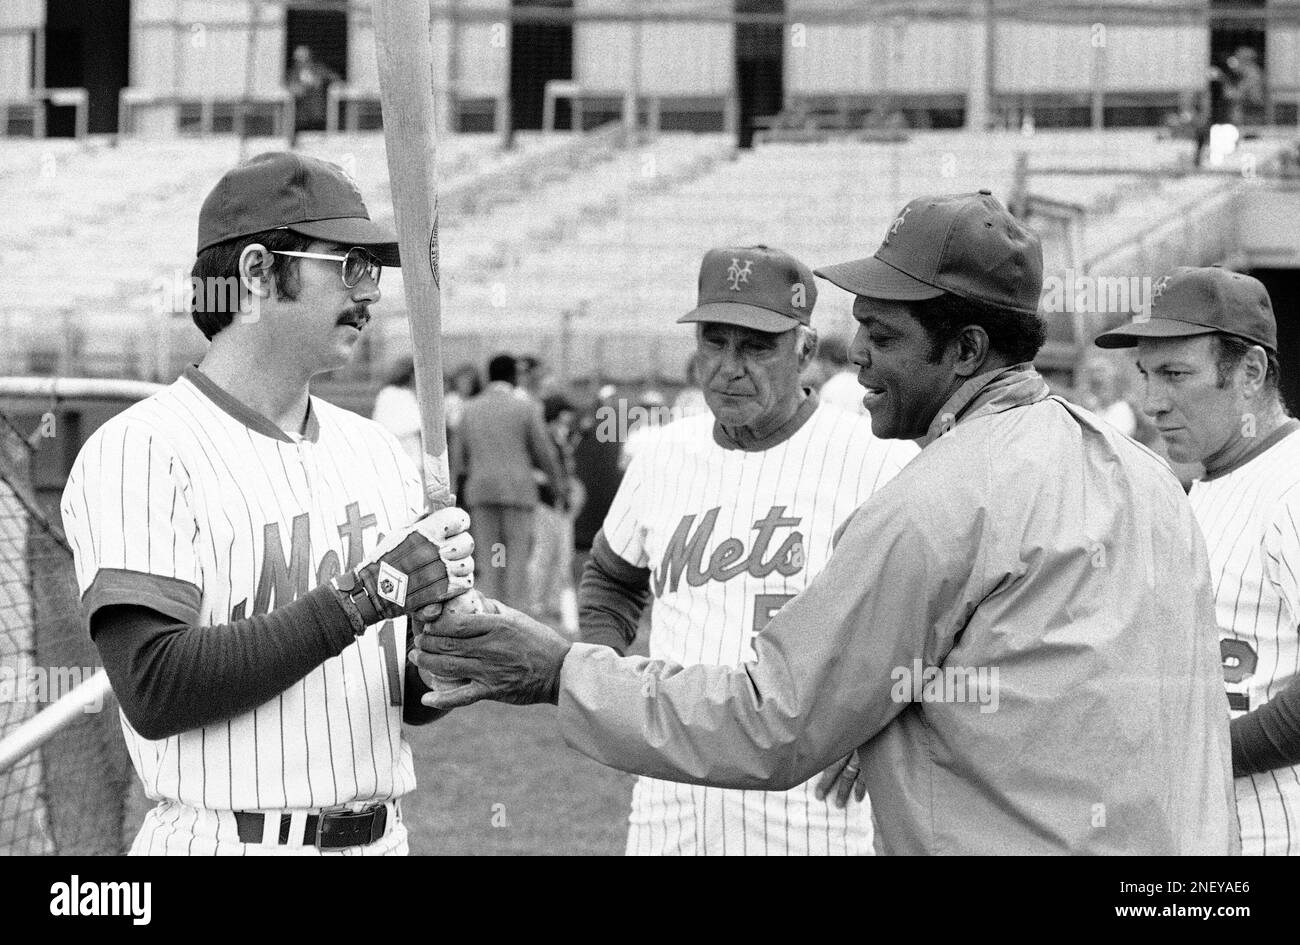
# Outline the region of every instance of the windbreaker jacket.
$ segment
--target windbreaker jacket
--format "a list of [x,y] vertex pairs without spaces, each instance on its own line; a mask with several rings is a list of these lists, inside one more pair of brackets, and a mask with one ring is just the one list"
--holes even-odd
[[1227,714],[1205,545],[1185,495],[1162,460],[1087,412],[1053,396],[1029,364],[972,377],[939,411],[916,458],[849,517],[826,569],[756,636],[757,660],[739,667],[681,666],[634,657],[618,658],[608,647],[576,644],[565,661],[559,702],[561,729],[570,746],[609,766],[659,778],[733,788],[790,789],[862,744],[881,853],[1040,853],[1225,854],[1237,851]]

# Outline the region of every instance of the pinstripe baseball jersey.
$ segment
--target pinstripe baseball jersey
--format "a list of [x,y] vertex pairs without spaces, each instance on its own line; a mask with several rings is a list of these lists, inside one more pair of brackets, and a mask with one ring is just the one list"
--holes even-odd
[[[869,420],[809,398],[807,418],[788,439],[751,451],[725,447],[714,439],[712,415],[683,418],[660,429],[653,445],[632,461],[602,527],[612,551],[634,566],[649,569],[652,595],[650,656],[680,664],[739,665],[754,658],[754,638],[784,603],[802,591],[830,557],[835,530],[877,488],[897,473],[919,451],[913,443],[880,441],[872,435]],[[687,785],[641,777],[634,786],[627,850],[628,854],[870,854],[873,834],[869,804],[852,804],[844,811],[814,797],[815,779],[786,792],[746,791]]]
[[[1214,585],[1224,678],[1233,717],[1258,708],[1287,686],[1300,671],[1300,432],[1293,432],[1243,464],[1222,475],[1194,482],[1189,498],[1205,537]],[[1234,780],[1243,854],[1300,854],[1300,767],[1279,769]]]
[[[92,435],[79,454],[63,494],[62,511],[87,615],[105,604],[143,604],[190,625],[219,625],[276,609],[360,562],[386,532],[423,513],[419,474],[392,435],[368,419],[311,397],[305,435],[290,437],[191,367],[174,384],[116,416]],[[273,699],[238,717],[158,740],[143,738],[122,715],[126,743],[149,798],[215,810],[302,809],[399,797],[416,786],[411,754],[400,733],[406,626],[401,619],[372,626],[361,639]]]

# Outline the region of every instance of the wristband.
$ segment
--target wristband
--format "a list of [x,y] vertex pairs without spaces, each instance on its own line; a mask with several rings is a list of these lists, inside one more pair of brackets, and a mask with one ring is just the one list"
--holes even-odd
[[347,615],[355,636],[360,637],[365,633],[367,625],[354,595],[366,595],[364,584],[357,579],[355,573],[350,572],[332,579],[329,584],[341,606]]

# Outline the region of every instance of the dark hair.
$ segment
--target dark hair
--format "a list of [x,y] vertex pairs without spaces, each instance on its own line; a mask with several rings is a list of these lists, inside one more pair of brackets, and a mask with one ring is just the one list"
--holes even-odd
[[[1228,387],[1231,372],[1241,363],[1245,356],[1257,343],[1238,336],[1215,332],[1214,336],[1217,346],[1216,363],[1217,385],[1220,389]],[[1277,355],[1265,348],[1267,366],[1264,387],[1264,391],[1279,394],[1280,388],[1280,365]]]
[[451,389],[455,389],[458,380],[464,376],[468,376],[470,380],[470,387],[469,396],[475,396],[481,392],[483,386],[481,378],[476,368],[468,363],[462,363],[453,370],[446,378],[446,384]]
[[393,387],[412,387],[414,383],[414,362],[412,356],[404,356],[395,362],[387,378],[386,385]]
[[517,378],[517,362],[513,356],[506,354],[499,354],[491,359],[488,366],[488,378],[490,382],[503,381],[515,385]]
[[1045,325],[1041,317],[986,303],[967,299],[948,293],[935,298],[910,303],[911,314],[924,328],[931,342],[929,357],[931,363],[938,361],[947,347],[966,325],[978,325],[986,332],[992,350],[1016,363],[1032,361],[1046,341]]
[[[191,271],[191,313],[193,321],[209,341],[232,322],[245,295],[245,290],[239,277],[239,261],[244,249],[253,244],[261,244],[271,251],[305,251],[313,239],[286,229],[277,229],[230,239],[206,248],[198,254]],[[270,268],[277,299],[295,300],[300,288],[297,258],[271,255]]]
[[576,408],[566,395],[559,393],[554,393],[542,398],[544,422],[551,423],[564,411],[576,412]]

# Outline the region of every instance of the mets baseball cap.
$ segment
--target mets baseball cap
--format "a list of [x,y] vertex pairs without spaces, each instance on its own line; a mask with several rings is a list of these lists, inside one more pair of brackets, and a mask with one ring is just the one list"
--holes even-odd
[[1016,220],[988,189],[972,194],[930,196],[914,199],[891,221],[882,243],[873,256],[818,269],[815,274],[856,295],[889,300],[916,301],[934,298],[945,293],[1030,314],[1037,314],[1042,285],[1043,263],[1039,236]]
[[311,238],[367,248],[386,266],[400,266],[396,234],[371,221],[358,188],[339,166],[310,156],[288,152],[266,152],[226,172],[206,198],[199,213],[198,251],[220,242],[268,230],[286,228]]
[[1260,345],[1275,354],[1277,350],[1276,323],[1269,296],[1263,284],[1251,276],[1217,267],[1179,267],[1162,276],[1152,287],[1149,312],[1138,316],[1130,323],[1099,335],[1093,342],[1099,347],[1109,349],[1135,347],[1140,339],[1189,337],[1220,332],[1237,336]]
[[697,308],[678,319],[678,323],[719,322],[738,325],[769,333],[781,333],[801,325],[808,326],[817,295],[813,273],[810,268],[786,252],[762,245],[757,246],[716,248],[705,253],[699,275]]

